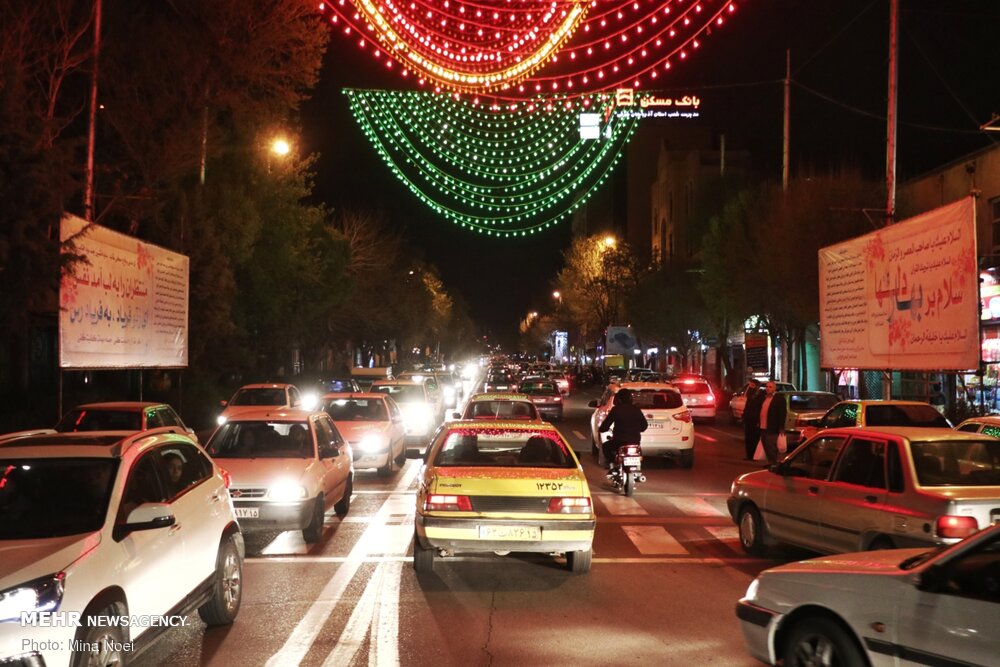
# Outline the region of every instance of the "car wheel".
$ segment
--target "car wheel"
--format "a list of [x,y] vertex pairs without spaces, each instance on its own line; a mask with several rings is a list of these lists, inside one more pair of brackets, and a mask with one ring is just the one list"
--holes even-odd
[[128,657],[124,649],[125,638],[121,627],[114,625],[101,626],[95,622],[90,626],[91,619],[117,615],[121,612],[114,605],[93,614],[89,614],[81,620],[82,626],[79,630],[77,637],[79,641],[77,646],[86,650],[73,652],[70,664],[74,667],[80,667],[124,665]]
[[400,453],[396,456],[395,461],[397,466],[401,467],[405,464],[406,460],[406,446],[401,446]]
[[889,537],[881,536],[875,539],[868,545],[867,550],[884,550],[896,548],[893,542]]
[[592,549],[585,550],[566,552],[567,567],[572,574],[585,574],[590,571],[592,563]]
[[226,537],[221,544],[217,558],[216,571],[213,578],[211,598],[198,608],[198,612],[203,621],[210,626],[228,625],[234,621],[240,608],[242,596],[242,563],[237,546],[231,537]]
[[377,473],[379,477],[388,477],[392,475],[393,471],[393,459],[391,458],[391,454],[387,454],[387,461],[385,465],[377,469]]
[[322,537],[325,518],[325,511],[322,494],[316,498],[314,505],[313,514],[309,524],[302,530],[303,536],[305,542],[311,544],[319,542]]
[[738,523],[740,544],[745,551],[753,555],[762,555],[765,551],[765,530],[758,509],[752,505],[747,505],[740,510]]
[[432,548],[426,548],[421,545],[419,539],[415,533],[414,538],[414,551],[413,562],[415,571],[419,573],[429,573],[433,571],[435,559],[435,550]]
[[692,468],[694,460],[694,452],[693,447],[692,449],[684,450],[680,451],[679,456],[679,464],[682,468],[686,468],[688,469]]
[[790,631],[783,653],[785,667],[811,667],[815,665],[863,665],[867,663],[856,642],[841,626],[831,619],[822,617],[808,617],[796,623]]
[[353,478],[349,478],[347,482],[344,495],[333,507],[337,517],[342,518],[349,512],[351,501],[351,497],[353,493]]

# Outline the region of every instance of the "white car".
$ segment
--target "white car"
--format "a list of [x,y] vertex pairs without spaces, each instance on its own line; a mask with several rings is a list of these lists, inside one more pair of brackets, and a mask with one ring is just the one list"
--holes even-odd
[[830,556],[783,565],[760,572],[736,607],[748,653],[767,664],[794,667],[813,665],[869,665],[873,667],[897,667],[903,665],[996,665],[1000,656],[1000,635],[997,631],[1000,614],[1000,525],[994,525],[952,546],[936,550],[904,549]]
[[392,474],[394,464],[401,466],[406,461],[405,428],[400,409],[389,395],[379,393],[328,393],[321,398],[323,407],[333,420],[337,429],[350,445],[353,453],[355,469],[375,468],[380,476],[388,476]]
[[226,476],[194,441],[165,427],[136,433],[82,432],[0,438],[0,665],[109,665],[130,661],[167,628],[191,623],[185,616],[196,609],[208,625],[232,624],[241,606],[244,544],[226,486]]
[[[741,421],[746,402],[746,394],[749,387],[749,383],[745,383],[738,391],[734,393],[729,403],[729,407],[734,421]],[[780,382],[776,382],[776,391],[788,391],[792,392],[797,391],[796,387],[792,384]],[[764,385],[763,380],[760,387],[763,391]]]
[[717,402],[715,394],[707,380],[698,376],[674,378],[671,383],[680,391],[681,395],[693,418],[702,419],[713,422],[717,414]]
[[424,383],[411,380],[387,380],[373,383],[369,392],[385,394],[393,398],[401,410],[406,431],[406,442],[408,447],[420,447],[422,452],[426,447],[431,436],[440,423],[437,405]]
[[317,543],[322,537],[326,513],[332,508],[339,517],[345,516],[349,510],[353,488],[353,465],[351,448],[342,438],[326,412],[291,409],[257,408],[242,411],[234,415],[213,434],[205,448],[232,476],[230,493],[238,520],[244,531],[301,530],[306,543]]
[[220,401],[220,405],[224,408],[222,412],[217,418],[217,423],[221,425],[234,414],[249,408],[268,407],[278,408],[283,407],[290,408],[299,407],[302,403],[302,397],[298,389],[295,385],[284,383],[264,383],[246,385],[237,390],[228,401]]
[[665,456],[676,458],[681,467],[688,468],[693,467],[695,434],[690,410],[685,405],[681,395],[673,385],[666,383],[625,382],[608,386],[600,400],[590,402],[589,406],[596,409],[591,416],[592,453],[597,456],[602,440],[599,427],[613,407],[614,394],[625,387],[631,390],[634,404],[642,410],[648,422],[648,429],[642,434],[641,445],[643,456]]

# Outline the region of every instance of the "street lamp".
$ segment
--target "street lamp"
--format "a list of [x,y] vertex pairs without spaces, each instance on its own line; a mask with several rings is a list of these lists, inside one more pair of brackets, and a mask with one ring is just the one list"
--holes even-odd
[[560,300],[561,298],[561,292],[557,290],[553,291],[552,295],[554,299]]
[[271,145],[271,152],[278,156],[283,157],[288,155],[291,149],[290,144],[283,138],[275,138]]
[[614,236],[609,234],[609,235],[605,236],[603,240],[603,244],[606,249],[611,249],[616,246],[617,240]]

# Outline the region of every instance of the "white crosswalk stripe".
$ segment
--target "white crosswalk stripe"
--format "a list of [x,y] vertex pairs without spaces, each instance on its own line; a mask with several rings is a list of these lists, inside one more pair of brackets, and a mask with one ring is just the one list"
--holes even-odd
[[716,539],[731,546],[739,546],[739,535],[737,526],[707,526],[706,529]]
[[603,495],[597,497],[611,515],[648,515],[648,513],[635,499],[619,495]]
[[667,554],[686,555],[690,552],[661,526],[649,525],[637,525],[635,526],[622,526],[622,529],[641,554],[648,555],[662,555]]
[[728,513],[721,510],[714,504],[701,497],[695,496],[677,496],[668,498],[668,502],[672,504],[685,514],[695,516],[709,517],[726,516]]

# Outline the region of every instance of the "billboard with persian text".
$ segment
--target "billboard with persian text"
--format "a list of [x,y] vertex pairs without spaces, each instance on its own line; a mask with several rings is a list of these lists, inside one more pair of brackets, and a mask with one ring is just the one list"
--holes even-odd
[[857,238],[819,250],[821,361],[822,368],[844,368],[910,370],[969,370],[978,368],[980,351],[978,273],[974,199],[969,197]]
[[187,257],[67,214],[61,223],[60,237],[64,244],[64,251],[80,257],[62,277],[60,286],[59,351],[61,369],[179,368],[188,366],[188,325],[189,261]]

